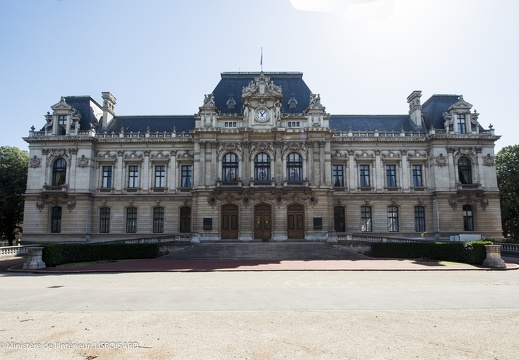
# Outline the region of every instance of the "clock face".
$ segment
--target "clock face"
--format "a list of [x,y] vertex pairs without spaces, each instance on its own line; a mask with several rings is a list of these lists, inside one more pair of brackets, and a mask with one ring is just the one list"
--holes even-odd
[[256,120],[263,122],[269,120],[269,113],[268,109],[262,108],[258,108],[255,115]]

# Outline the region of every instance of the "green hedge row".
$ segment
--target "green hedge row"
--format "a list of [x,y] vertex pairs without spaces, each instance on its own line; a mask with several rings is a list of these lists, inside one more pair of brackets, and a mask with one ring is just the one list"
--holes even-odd
[[491,245],[492,241],[484,241],[464,242],[424,242],[402,243],[373,243],[371,246],[371,257],[377,257],[400,258],[415,259],[424,259],[439,260],[457,262],[480,265],[486,257],[486,251],[484,245]]
[[45,244],[43,249],[42,258],[46,265],[51,267],[67,263],[128,259],[134,259],[155,258],[158,254],[159,248],[157,243],[132,244],[118,243],[65,244],[54,243],[50,244]]

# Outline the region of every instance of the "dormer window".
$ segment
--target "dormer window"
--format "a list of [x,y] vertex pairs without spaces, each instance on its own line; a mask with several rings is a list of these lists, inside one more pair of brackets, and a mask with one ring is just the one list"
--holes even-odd
[[465,114],[457,114],[457,120],[458,132],[461,134],[466,134],[467,132],[467,127]]
[[66,134],[67,116],[68,115],[58,115],[58,126],[59,124],[58,131],[58,135],[64,135]]

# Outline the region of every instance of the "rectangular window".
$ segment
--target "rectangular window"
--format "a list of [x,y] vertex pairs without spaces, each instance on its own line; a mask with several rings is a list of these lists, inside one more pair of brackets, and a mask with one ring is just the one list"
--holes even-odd
[[62,207],[52,207],[51,210],[51,233],[60,233],[61,231]]
[[155,207],[153,210],[153,233],[163,233],[164,231],[164,208],[162,207]]
[[128,166],[128,188],[135,188],[139,187],[139,166],[135,165],[130,165],[132,166]]
[[224,127],[227,128],[236,128],[237,126],[237,122],[233,121],[228,121],[224,122]]
[[423,180],[422,165],[412,165],[412,176],[413,186],[416,187],[423,187]]
[[389,187],[396,187],[397,185],[396,169],[396,165],[386,165],[386,186]]
[[415,209],[415,231],[418,232],[425,232],[426,230],[425,217],[425,207],[421,206],[416,206]]
[[465,118],[465,114],[457,114],[458,133],[463,134],[467,133],[466,122]]
[[360,183],[360,187],[370,187],[370,165],[359,165]]
[[343,165],[333,165],[332,172],[332,176],[333,186],[336,187],[344,187],[344,176]]
[[181,168],[181,187],[186,188],[191,188],[192,186],[192,165],[182,165]]
[[112,186],[112,166],[103,166],[102,169],[102,182],[101,187],[104,188],[111,188]]
[[104,207],[100,209],[99,228],[99,232],[102,233],[109,233],[110,231],[110,208],[106,207]]
[[463,208],[464,231],[474,231],[474,224],[473,209],[471,205],[464,205]]
[[165,165],[156,165],[155,168],[155,174],[154,187],[157,188],[164,188],[166,185],[165,169]]
[[287,122],[287,127],[292,128],[299,128],[300,126],[300,122],[298,121],[291,121]]
[[398,208],[399,207],[393,206],[389,206],[388,209],[387,215],[388,227],[388,231],[391,232],[398,232],[399,230]]
[[364,232],[372,232],[372,211],[371,207],[367,206],[362,206],[361,209],[361,231]]
[[137,229],[137,208],[133,207],[130,207],[126,209],[126,233],[136,233]]

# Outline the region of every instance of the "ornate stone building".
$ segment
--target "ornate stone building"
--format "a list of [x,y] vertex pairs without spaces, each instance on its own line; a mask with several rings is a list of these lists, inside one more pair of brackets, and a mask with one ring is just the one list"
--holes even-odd
[[28,242],[122,239],[182,233],[191,236],[194,241],[214,241],[223,239],[283,241],[289,239],[326,241],[338,234],[357,234],[410,238],[444,239],[454,234],[480,234],[486,237],[501,238],[500,206],[494,159],[494,145],[499,138],[490,125],[486,130],[480,125],[477,111],[459,95],[435,95],[422,104],[420,91],[413,91],[407,98],[410,113],[402,115],[332,115],[326,112],[319,95],[310,91],[299,72],[280,73],[223,73],[213,92],[206,95],[196,114],[183,116],[117,116],[115,110],[116,98],[108,92],[102,93],[102,106],[89,96],[62,98],[45,117],[45,125],[39,132],[33,128],[25,139],[29,143],[30,161],[25,205],[24,240]]

